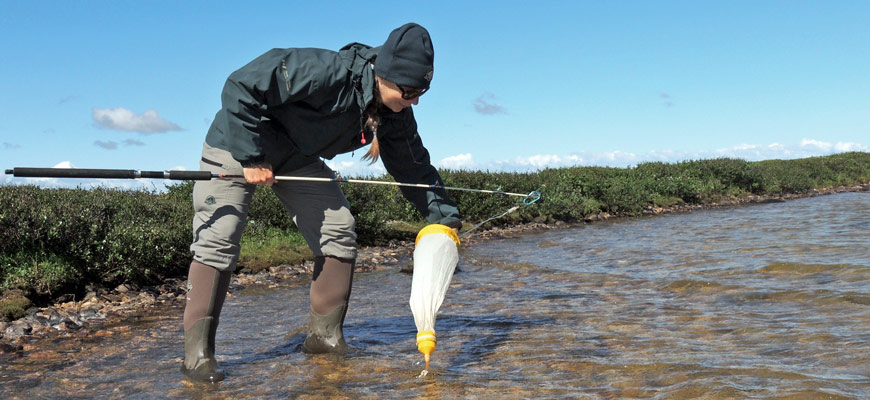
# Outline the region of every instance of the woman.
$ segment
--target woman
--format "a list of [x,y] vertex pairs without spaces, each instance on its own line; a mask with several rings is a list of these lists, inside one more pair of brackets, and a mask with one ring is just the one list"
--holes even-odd
[[[296,48],[271,50],[230,75],[222,91],[222,106],[209,130],[202,150],[201,169],[215,173],[243,175],[246,179],[199,181],[194,186],[193,259],[189,269],[187,302],[184,313],[185,358],[182,370],[193,379],[216,382],[226,377],[214,358],[216,329],[229,282],[238,261],[241,237],[255,185],[270,185],[295,222],[316,257],[310,293],[309,332],[302,349],[308,353],[343,352],[346,347],[342,329],[351,290],[353,267],[358,251],[350,207],[337,182],[275,181],[276,175],[334,178],[334,173],[321,161],[371,144],[364,158],[375,162],[379,158],[396,181],[443,185],[420,139],[411,107],[429,87],[433,74],[434,50],[427,30],[411,22],[392,31],[383,46],[374,48],[358,43],[349,44],[337,52],[322,49]],[[440,223],[456,228],[461,226],[458,209],[442,189],[402,188],[402,193],[430,223]]]

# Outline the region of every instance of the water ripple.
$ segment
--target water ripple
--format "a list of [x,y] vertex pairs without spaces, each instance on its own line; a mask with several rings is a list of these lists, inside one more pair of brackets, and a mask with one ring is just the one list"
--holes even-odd
[[484,243],[462,249],[461,273],[455,275],[437,320],[438,343],[429,375],[421,378],[422,358],[415,348],[415,327],[407,305],[411,277],[391,270],[357,275],[345,328],[350,350],[345,357],[304,355],[300,352],[307,316],[307,285],[274,290],[243,291],[227,301],[218,334],[218,358],[229,371],[229,379],[219,385],[195,385],[183,380],[178,371],[181,355],[180,312],[152,320],[123,335],[96,339],[85,347],[69,348],[61,341],[34,353],[43,355],[6,361],[0,371],[0,398],[156,398],[585,398],[856,399],[870,396],[870,195],[851,193],[760,205],[601,223]]

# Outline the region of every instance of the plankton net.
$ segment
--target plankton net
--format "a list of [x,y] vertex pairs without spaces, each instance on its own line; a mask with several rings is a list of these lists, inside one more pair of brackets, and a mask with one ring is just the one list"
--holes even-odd
[[458,261],[458,254],[459,238],[454,230],[444,225],[432,224],[421,229],[417,236],[413,258],[414,266],[410,298],[409,302],[417,329],[417,348],[424,356],[426,370],[428,371],[431,353],[435,350],[436,339],[435,326],[436,315],[444,299]]

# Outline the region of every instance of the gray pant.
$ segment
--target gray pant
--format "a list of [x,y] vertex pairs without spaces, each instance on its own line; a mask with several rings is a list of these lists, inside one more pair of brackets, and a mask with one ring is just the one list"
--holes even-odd
[[[193,241],[191,248],[195,260],[223,271],[232,271],[236,268],[240,251],[240,243],[249,207],[256,185],[249,184],[242,178],[229,179],[213,179],[209,181],[196,181],[193,191],[193,201],[195,213],[193,221]],[[315,256],[330,256],[345,259],[355,259],[357,255],[356,234],[354,230],[355,221],[351,213],[349,204],[337,182],[278,181],[272,188],[301,232]],[[204,144],[200,168],[218,174],[242,175],[244,168],[226,151]],[[275,175],[334,178],[334,172],[317,157],[304,166],[290,170],[277,169]]]

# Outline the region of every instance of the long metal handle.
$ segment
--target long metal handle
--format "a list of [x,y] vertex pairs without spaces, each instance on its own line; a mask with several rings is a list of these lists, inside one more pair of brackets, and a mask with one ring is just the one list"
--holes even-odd
[[[181,180],[241,179],[245,179],[243,175],[214,174],[209,171],[149,171],[114,169],[47,168],[18,167],[5,170],[6,174],[18,177],[69,178],[102,179],[138,179],[143,178]],[[538,201],[541,195],[536,190],[527,194],[506,192],[499,189],[495,190],[476,189],[445,186],[430,184],[420,184],[385,181],[365,180],[357,179],[310,177],[284,176],[274,176],[275,180],[284,181],[306,181],[339,182],[373,184],[420,188],[453,190],[524,197],[523,203],[527,205]]]
[[[541,196],[538,191],[533,191],[527,194],[506,192],[499,189],[495,190],[478,189],[444,186],[432,184],[418,184],[387,181],[381,181],[354,179],[348,179],[340,177],[331,178],[319,177],[278,176],[274,176],[274,180],[285,181],[304,181],[327,182],[340,182],[384,185],[404,187],[408,187],[465,191],[482,193],[524,197],[524,204],[531,204],[539,200]],[[243,178],[243,175],[226,175],[222,174],[216,176],[220,178]]]
[[286,176],[275,176],[275,180],[300,181],[322,181],[327,182],[331,181],[338,182],[374,184],[407,187],[438,189],[453,190],[505,195],[514,196],[527,197],[528,194],[515,193],[505,192],[501,190],[493,190],[477,189],[454,187],[429,184],[417,184],[386,181],[363,180],[357,179],[333,178],[301,177]]

